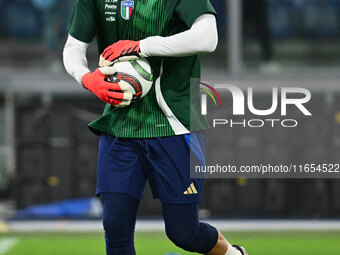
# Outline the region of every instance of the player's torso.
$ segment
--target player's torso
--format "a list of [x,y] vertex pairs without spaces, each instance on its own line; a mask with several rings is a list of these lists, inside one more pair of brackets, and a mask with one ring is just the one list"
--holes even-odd
[[[181,58],[171,58],[153,57],[148,59],[153,70],[154,78],[154,84],[148,95],[127,107],[123,108],[117,108],[107,105],[102,118],[90,124],[90,127],[113,136],[141,138],[152,137],[169,136],[173,135],[177,132],[170,124],[168,119],[174,115],[181,123],[182,129],[189,129],[190,123],[190,96],[189,89],[191,76],[198,77],[195,71],[199,69],[199,62],[197,56]],[[97,40],[99,52],[101,52],[108,46],[120,40],[141,40],[150,36],[169,36],[187,29],[182,21],[179,20],[174,13],[175,7],[177,0],[93,0],[95,5],[95,18],[97,31]],[[172,111],[171,116],[162,109],[160,105],[160,98],[164,98],[164,102]],[[156,90],[157,83],[159,86],[158,93]],[[161,69],[163,73],[161,76]]]

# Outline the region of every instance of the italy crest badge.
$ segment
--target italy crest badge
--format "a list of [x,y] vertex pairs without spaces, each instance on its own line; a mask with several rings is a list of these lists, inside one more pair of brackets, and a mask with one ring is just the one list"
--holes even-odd
[[130,18],[132,14],[132,12],[134,8],[134,1],[130,0],[126,0],[128,1],[122,1],[121,4],[121,16],[126,20],[130,20]]

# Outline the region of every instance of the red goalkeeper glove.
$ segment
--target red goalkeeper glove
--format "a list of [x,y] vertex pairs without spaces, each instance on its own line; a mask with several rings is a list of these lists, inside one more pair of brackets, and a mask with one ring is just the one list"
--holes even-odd
[[112,66],[115,62],[120,61],[126,61],[139,59],[141,56],[140,46],[140,42],[138,41],[122,40],[107,47],[103,52],[100,57],[99,66],[103,67],[104,66]]
[[124,107],[130,104],[132,99],[132,95],[129,91],[129,85],[122,83],[111,83],[106,80],[106,76],[112,75],[116,72],[114,67],[104,67],[97,69],[93,72],[85,74],[82,78],[82,83],[84,87],[92,92],[99,98],[106,103],[119,107]]

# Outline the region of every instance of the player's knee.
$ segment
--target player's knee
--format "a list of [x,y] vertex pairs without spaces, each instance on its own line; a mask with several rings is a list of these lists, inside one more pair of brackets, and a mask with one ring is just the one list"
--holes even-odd
[[115,237],[120,236],[125,232],[126,227],[124,223],[124,221],[122,221],[122,217],[117,214],[112,214],[110,215],[106,214],[103,218],[103,225],[105,232],[106,237],[111,240],[111,239],[115,239]]
[[135,213],[138,206],[138,202],[128,196],[129,195],[118,193],[104,193],[100,195],[103,206],[103,225],[105,232],[106,250],[108,255],[119,255],[123,254],[130,255],[135,254],[133,241],[135,220]]
[[194,252],[195,252],[197,247],[196,247],[198,239],[197,230],[196,228],[191,228],[175,226],[167,226],[166,229],[166,233],[169,239],[177,246],[187,251]]
[[196,252],[204,254],[208,253],[215,245],[217,241],[218,235],[217,230],[213,227],[207,224],[203,223],[199,223],[198,225],[184,226],[183,224],[180,228],[178,225],[170,226],[166,226],[166,233],[169,239],[177,246],[185,250],[192,252]]
[[103,216],[103,225],[105,232],[107,236],[113,236],[118,234],[124,230],[124,222],[121,220],[123,216],[116,213],[114,214],[105,213]]
[[103,216],[103,226],[107,237],[111,237],[119,234],[125,231],[127,222],[125,221],[124,221],[126,213],[123,207],[112,205],[111,200],[107,199],[106,200],[104,196],[102,196],[103,205],[104,209]]

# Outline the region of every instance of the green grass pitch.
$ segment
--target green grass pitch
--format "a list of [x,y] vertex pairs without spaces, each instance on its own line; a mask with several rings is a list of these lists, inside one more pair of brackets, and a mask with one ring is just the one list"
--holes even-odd
[[[239,243],[246,246],[250,255],[308,255],[315,254],[336,255],[340,255],[340,231],[310,232],[298,232],[292,231],[280,232],[277,231],[273,232],[240,232],[224,233],[229,239],[231,243]],[[103,235],[99,233],[57,233],[17,233],[1,234],[0,239],[7,238],[15,238],[18,240],[17,244],[3,255],[105,255]],[[138,255],[163,255],[167,253],[174,252],[183,255],[193,254],[185,252],[173,245],[166,237],[164,233],[156,232],[145,233],[139,232],[136,235],[136,249]]]

